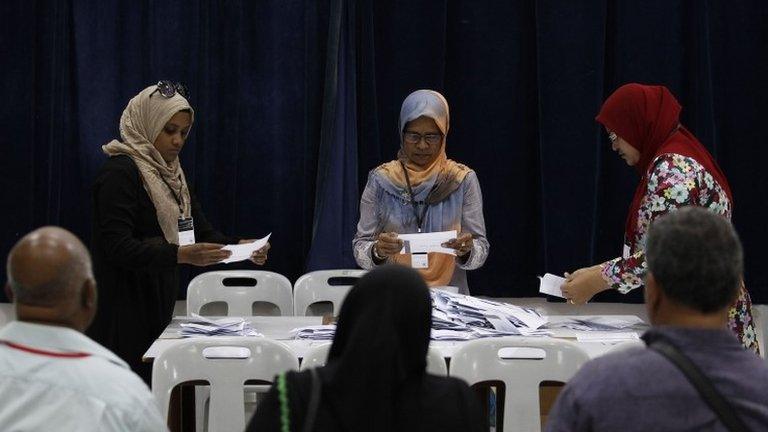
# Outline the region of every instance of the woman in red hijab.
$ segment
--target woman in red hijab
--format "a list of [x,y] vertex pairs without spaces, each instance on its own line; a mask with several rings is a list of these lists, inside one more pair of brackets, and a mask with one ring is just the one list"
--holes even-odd
[[[612,148],[631,166],[635,167],[641,177],[628,213],[625,229],[625,244],[623,256],[592,267],[583,268],[566,275],[567,280],[562,287],[563,295],[573,304],[583,304],[599,292],[609,289],[615,289],[623,293],[642,286],[646,267],[644,252],[646,236],[650,223],[659,216],[685,206],[701,206],[730,219],[732,214],[733,196],[726,177],[712,156],[695,137],[679,123],[680,104],[666,87],[631,83],[620,87],[605,101],[596,120],[605,127],[610,139]],[[751,309],[751,300],[743,284],[739,297],[729,313],[729,325],[746,348],[759,351]]]

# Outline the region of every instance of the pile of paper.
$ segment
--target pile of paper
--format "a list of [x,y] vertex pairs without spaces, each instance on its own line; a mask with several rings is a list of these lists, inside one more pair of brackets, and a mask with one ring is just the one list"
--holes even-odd
[[252,328],[250,324],[241,317],[229,317],[217,319],[207,318],[193,313],[191,322],[180,324],[182,337],[203,336],[263,336]]
[[549,335],[550,333],[541,329],[548,320],[533,309],[521,307],[449,292],[441,290],[432,290],[433,309],[432,314],[432,340],[464,340],[485,337],[516,335],[530,336],[535,335]]
[[639,317],[627,317],[619,318],[608,316],[584,316],[577,318],[571,318],[561,321],[548,323],[546,328],[567,328],[582,331],[617,331],[621,330],[643,328],[647,326]]
[[336,327],[335,323],[330,325],[322,325],[310,326],[295,328],[290,331],[290,334],[293,339],[314,340],[332,340],[334,336]]

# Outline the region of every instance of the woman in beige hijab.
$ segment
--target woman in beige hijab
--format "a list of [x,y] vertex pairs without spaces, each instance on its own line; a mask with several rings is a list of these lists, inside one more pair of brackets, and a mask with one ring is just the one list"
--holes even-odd
[[[120,119],[120,140],[113,140],[101,148],[108,157],[97,176],[94,188],[93,258],[100,291],[98,313],[89,331],[90,336],[117,354],[149,383],[152,366],[141,362],[142,355],[170,321],[179,289],[178,264],[206,266],[218,263],[229,256],[230,252],[222,249],[222,245],[248,241],[224,235],[213,228],[202,213],[199,203],[190,189],[178,158],[194,121],[194,111],[186,98],[186,90],[181,84],[162,81],[145,89],[129,101]],[[250,257],[255,264],[263,265],[267,258],[268,245]]]

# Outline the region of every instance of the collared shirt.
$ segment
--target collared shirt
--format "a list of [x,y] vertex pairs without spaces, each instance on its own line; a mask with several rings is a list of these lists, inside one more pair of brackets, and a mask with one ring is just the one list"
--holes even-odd
[[[636,348],[600,357],[584,365],[563,390],[548,417],[546,431],[624,431],[726,431],[713,410],[704,402],[695,388],[677,367],[659,353],[648,348]],[[730,331],[668,327],[654,327],[642,337],[647,341],[663,338],[673,344],[695,364],[731,404],[736,412],[752,431],[768,430],[768,369],[760,358],[751,351],[746,351]]]
[[111,352],[81,333],[69,328],[15,321],[0,328],[0,429],[7,431],[166,431],[167,427],[160,415],[156,401],[143,381],[128,368],[127,364]]

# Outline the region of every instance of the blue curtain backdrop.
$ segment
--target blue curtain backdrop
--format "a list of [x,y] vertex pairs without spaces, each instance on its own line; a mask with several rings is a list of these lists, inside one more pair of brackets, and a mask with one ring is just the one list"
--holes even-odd
[[[418,87],[442,91],[451,103],[452,123],[446,146],[449,156],[477,170],[482,187],[491,252],[485,267],[469,274],[472,293],[499,296],[535,296],[537,273],[566,271],[620,254],[624,218],[637,178],[609,149],[604,135],[593,119],[603,99],[617,86],[630,81],[665,84],[681,99],[683,121],[716,156],[735,190],[735,222],[746,248],[746,280],[756,302],[768,302],[768,267],[764,265],[768,208],[768,128],[764,127],[768,104],[768,3],[761,1],[619,0],[615,1],[529,0],[378,1],[370,0],[174,1],[10,1],[0,2],[0,166],[2,170],[0,250],[2,257],[21,235],[43,224],[63,225],[89,242],[91,221],[91,182],[104,159],[99,146],[118,136],[118,119],[129,98],[158,79],[182,80],[190,88],[197,119],[181,159],[209,218],[224,232],[253,237],[274,233],[268,268],[294,279],[309,269],[352,266],[350,241],[355,229],[359,196],[370,168],[394,157],[398,148],[397,117],[402,99]],[[608,292],[602,299],[628,299]]]

